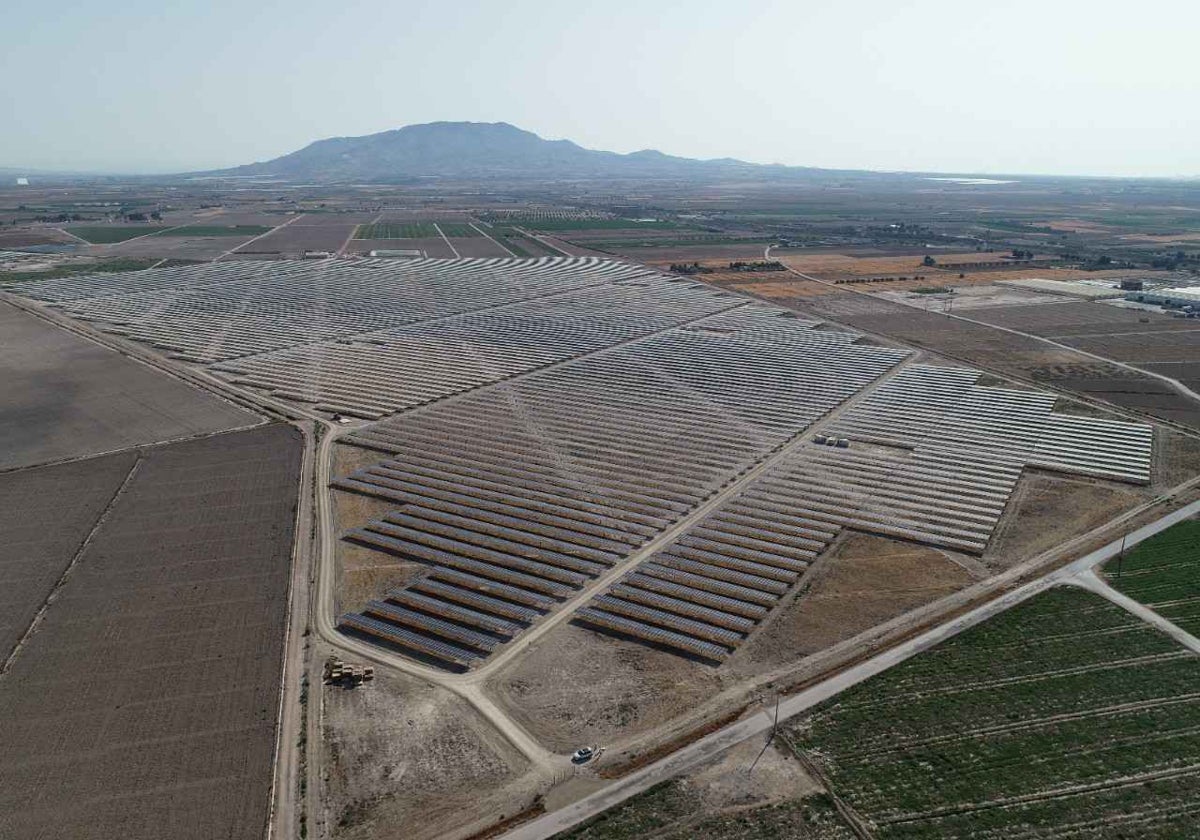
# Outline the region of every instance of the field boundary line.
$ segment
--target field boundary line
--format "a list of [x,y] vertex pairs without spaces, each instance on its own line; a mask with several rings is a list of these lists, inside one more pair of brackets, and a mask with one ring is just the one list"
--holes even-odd
[[304,217],[307,214],[299,213],[288,220],[266,232],[244,242],[214,258],[212,262],[218,262],[227,257],[239,251],[243,248],[282,229]]
[[510,249],[503,243],[486,232],[473,222],[469,225],[478,231],[488,239],[496,244],[513,257],[516,258],[517,254]]
[[456,259],[461,259],[461,256],[457,250],[446,236],[439,225],[435,222],[431,222],[432,225],[450,249]]
[[48,611],[96,535],[102,527],[125,490],[134,477],[144,458],[139,454],[121,483],[115,491],[72,557],[20,638],[0,668],[0,679],[7,674],[20,653],[35,633]]
[[[297,805],[300,774],[304,772],[310,745],[306,738],[304,747],[287,748],[288,744],[296,745],[299,738],[286,711],[299,708],[299,727],[304,729],[313,694],[308,678],[308,651],[305,642],[308,620],[309,575],[312,555],[312,510],[314,485],[315,436],[320,424],[314,423],[312,433],[296,424],[288,424],[302,435],[302,451],[298,479],[289,573],[281,667],[277,703],[272,781],[267,814],[266,839],[297,836]],[[307,697],[307,705],[301,700],[304,693]],[[282,817],[284,825],[277,824]]]

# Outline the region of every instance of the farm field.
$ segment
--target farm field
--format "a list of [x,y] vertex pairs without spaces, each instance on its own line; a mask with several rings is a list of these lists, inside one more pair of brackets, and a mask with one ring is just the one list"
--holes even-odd
[[[284,625],[301,450],[300,436],[290,427],[277,425],[141,450],[124,487],[0,683],[0,778],[0,836],[17,839],[41,837],[210,840],[215,837],[255,840],[264,834],[269,804]],[[63,498],[42,500],[55,508],[72,496],[69,487]]]
[[0,533],[4,533],[4,545],[0,553],[0,663],[8,657],[130,472],[137,459],[134,453],[125,452],[58,465],[0,473]]
[[447,241],[435,234],[433,238],[411,239],[353,239],[347,247],[346,252],[351,254],[366,255],[373,250],[416,250],[427,258],[434,259],[449,259],[454,258],[454,253]]
[[334,217],[330,218],[319,215],[312,215],[303,217],[254,242],[247,251],[251,253],[276,253],[284,255],[298,255],[305,251],[312,250],[337,252],[350,237],[356,227],[354,223],[341,221]]
[[1157,312],[1128,309],[1100,303],[1073,303],[1049,308],[1001,307],[973,316],[988,323],[1033,333],[1073,347],[1177,379],[1193,390],[1200,390],[1200,328],[1195,320],[1177,319]]
[[167,229],[166,225],[145,225],[128,224],[111,226],[72,226],[65,228],[69,233],[92,244],[110,244],[122,242],[133,238],[155,233]]
[[162,235],[166,237],[252,237],[266,233],[273,229],[274,226],[237,224],[227,225],[205,224],[192,224],[170,230]]
[[501,245],[490,238],[482,235],[478,235],[470,238],[450,238],[450,242],[461,258],[501,258],[509,257],[513,255]]
[[1179,524],[1130,550],[1120,562],[1110,561],[1104,569],[1104,575],[1109,585],[1147,606],[1191,635],[1200,637],[1200,521],[1190,521]]
[[167,375],[67,331],[8,304],[0,302],[0,331],[5,337],[5,350],[0,356],[0,381],[4,382],[5,410],[0,416],[0,468],[31,465],[257,423],[257,417]]
[[1186,837],[1200,810],[1200,738],[1195,734],[1200,723],[1200,659],[1098,595],[1064,586],[1042,594],[838,696],[787,729],[787,739],[821,766],[835,793],[872,826],[878,838],[996,838],[1058,836],[1067,831],[1094,838]]
[[842,293],[825,288],[826,293],[809,297],[786,298],[786,302],[806,315],[829,318],[864,331],[904,342],[959,360],[1062,389],[1200,429],[1200,406],[1184,397],[1159,380],[1044,343],[983,325],[946,317],[936,312],[927,312],[876,297],[868,297],[848,292]]
[[382,222],[358,225],[354,234],[354,239],[358,240],[379,239],[411,239],[438,238],[439,234],[436,226],[431,222],[411,221],[413,222]]

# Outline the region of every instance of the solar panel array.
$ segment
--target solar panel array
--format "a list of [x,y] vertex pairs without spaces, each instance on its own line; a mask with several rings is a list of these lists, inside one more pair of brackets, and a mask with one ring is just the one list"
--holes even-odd
[[[901,367],[905,351],[858,344],[859,337],[692,281],[594,257],[537,259],[231,262],[14,283],[12,289],[214,369],[241,384],[327,411],[381,421],[355,432],[347,441],[381,453],[379,462],[336,480],[333,486],[393,502],[396,508],[345,533],[348,540],[428,565],[427,575],[342,618],[342,628],[451,666],[469,668],[653,539],[811,426],[836,445],[803,444],[576,613],[579,622],[710,660],[726,658],[794,587],[812,562],[845,527],[968,552],[983,553],[1026,466],[1109,479],[1148,483],[1153,435],[1149,425],[1054,413],[1054,395],[978,385],[979,371],[926,365]],[[885,375],[886,379],[821,429],[821,419]]]
[[[1055,397],[1043,393],[977,386],[980,371],[910,364],[883,382],[831,424],[826,436],[834,445],[809,444],[794,450],[737,496],[627,574],[622,581],[576,614],[578,622],[719,662],[739,645],[844,527],[982,554],[1026,465],[1137,482],[1149,479],[1152,433],[1149,425],[1052,413]],[[840,438],[852,442],[846,449],[835,444]]]
[[[429,597],[420,611],[439,620],[462,623],[465,609],[485,609],[467,601],[470,592],[529,610],[523,623],[535,620],[629,555],[904,358],[904,351],[825,341],[824,334],[795,319],[777,341],[752,328],[739,332],[675,329],[422,409],[356,431],[348,441],[390,456],[333,483],[336,487],[396,502],[398,508],[346,534],[351,541],[431,565],[436,588],[419,581],[412,588]],[[727,644],[747,627],[739,616],[712,624],[715,597],[679,619],[678,626],[714,645]],[[612,605],[612,625],[641,621],[675,599],[669,586],[653,595]],[[784,589],[811,555],[810,541],[801,553],[782,547],[773,582]],[[404,628],[459,647],[465,642],[436,625],[403,616]],[[775,309],[754,306],[747,321],[762,328],[778,318]],[[388,621],[377,608],[369,617]],[[492,648],[474,647],[482,657]]]
[[578,356],[744,304],[743,300],[656,275],[526,301],[495,311],[463,315],[370,333],[348,340],[316,343],[218,364],[213,369],[229,374],[236,383],[264,389],[276,396],[312,403],[321,410],[374,419],[452,394]]
[[33,281],[17,285],[16,292],[54,303],[69,315],[110,325],[109,329],[195,362],[210,363],[511,304],[549,294],[652,275],[647,269],[598,258],[549,258],[537,260],[495,259],[467,260],[332,260],[256,263],[227,263],[156,269],[122,275]]

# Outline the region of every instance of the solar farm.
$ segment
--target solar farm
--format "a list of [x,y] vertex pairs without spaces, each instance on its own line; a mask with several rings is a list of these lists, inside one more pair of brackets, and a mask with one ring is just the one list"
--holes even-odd
[[716,665],[730,657],[804,580],[812,565],[844,531],[864,532],[976,556],[984,554],[1024,472],[1030,469],[1136,486],[1152,482],[1154,431],[1144,422],[1060,412],[1052,392],[980,384],[981,372],[878,343],[852,331],[692,281],[614,260],[585,258],[356,260],[210,263],[103,276],[76,276],[17,284],[16,292],[222,378],[233,386],[289,403],[316,416],[355,418],[338,442],[370,454],[368,465],[333,477],[333,491],[360,495],[384,504],[383,514],[338,524],[347,542],[424,566],[423,575],[388,588],[338,620],[341,630],[427,665],[454,670],[477,669],[548,616],[565,612],[578,625]]

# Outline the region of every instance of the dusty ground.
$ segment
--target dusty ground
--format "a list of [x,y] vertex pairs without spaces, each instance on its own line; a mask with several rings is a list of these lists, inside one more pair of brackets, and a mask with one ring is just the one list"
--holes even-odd
[[289,426],[273,425],[144,450],[124,487],[0,682],[0,837],[147,840],[254,840],[262,837],[267,823],[301,445],[300,435]]
[[24,633],[131,470],[137,458],[136,452],[129,451],[47,467],[26,469],[0,474],[0,533],[4,534],[0,558],[0,662],[6,659]]
[[1010,500],[984,557],[986,563],[997,570],[1006,568],[1102,524],[1120,513],[1145,501],[1145,489],[1119,483],[1061,476],[1035,470],[1027,470]]
[[[410,562],[339,539],[335,547],[337,569],[336,608],[338,614],[359,610],[370,600],[378,598],[392,588],[400,586],[422,573],[428,566],[420,563]],[[338,534],[363,525],[368,521],[397,508],[396,503],[348,492],[332,491]],[[334,447],[334,476],[342,477],[361,467],[384,460],[385,454],[352,446],[339,445]]]
[[254,424],[257,417],[169,376],[0,301],[0,388],[4,403],[0,416],[0,468],[36,464]]
[[585,744],[607,745],[619,738],[631,738],[664,724],[706,700],[722,688],[723,680],[712,667],[635,642],[619,639],[566,622],[534,643],[517,662],[489,684],[489,692],[504,709],[550,749],[565,753]]
[[333,837],[378,840],[420,840],[434,837],[469,824],[473,815],[489,815],[491,822],[529,807],[536,795],[531,781],[522,777],[527,768],[526,760],[462,699],[447,691],[403,675],[381,673],[372,684],[353,690],[325,686],[324,720],[328,768],[326,814]]
[[851,533],[815,564],[796,597],[772,613],[765,624],[751,636],[723,668],[744,675],[760,674],[817,652],[911,610],[964,588],[984,576],[977,561],[952,553],[872,535]]

